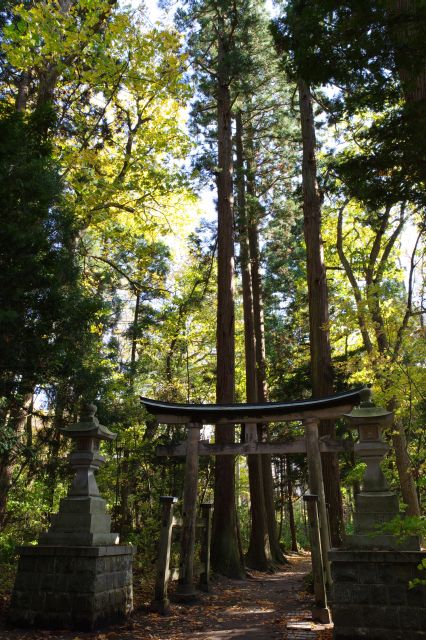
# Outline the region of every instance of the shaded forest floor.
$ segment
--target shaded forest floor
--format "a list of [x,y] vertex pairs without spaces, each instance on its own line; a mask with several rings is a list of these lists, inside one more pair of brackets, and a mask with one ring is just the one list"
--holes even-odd
[[310,618],[310,606],[313,598],[305,591],[303,578],[310,570],[310,557],[306,555],[290,556],[290,563],[275,574],[255,572],[246,580],[232,580],[221,577],[213,578],[211,594],[201,593],[198,601],[191,605],[172,604],[170,616],[161,616],[147,611],[152,594],[152,585],[135,572],[135,611],[129,621],[121,625],[115,625],[99,632],[35,631],[12,629],[7,626],[4,619],[7,606],[6,598],[2,598],[2,615],[0,625],[0,640],[220,640],[224,639],[243,640],[331,640],[331,626],[315,625]]

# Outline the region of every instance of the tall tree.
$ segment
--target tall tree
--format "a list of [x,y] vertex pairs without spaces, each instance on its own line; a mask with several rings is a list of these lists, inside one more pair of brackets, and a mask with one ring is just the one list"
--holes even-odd
[[[217,374],[216,403],[232,403],[235,399],[235,321],[234,298],[234,229],[233,206],[233,185],[232,114],[230,84],[232,76],[229,61],[234,44],[233,35],[238,19],[236,9],[222,13],[221,6],[216,14],[217,60],[216,91],[217,101],[217,148],[218,168],[216,177],[217,187],[218,237],[217,347]],[[226,575],[235,575],[240,573],[240,562],[235,544],[236,538],[235,489],[234,459],[218,456],[216,460],[212,556],[214,566],[223,568]],[[220,443],[234,442],[233,429],[228,426],[216,426],[216,440]]]
[[[297,68],[302,76],[316,86],[332,84],[336,89],[332,96],[322,100],[329,113],[329,122],[334,123],[358,114],[368,124],[357,137],[358,151],[354,148],[346,160],[345,166],[352,175],[352,191],[361,200],[375,205],[378,198],[396,203],[405,200],[424,203],[425,166],[421,151],[426,135],[423,116],[425,99],[424,82],[426,63],[426,49],[423,31],[426,10],[423,2],[416,0],[363,1],[352,0],[341,3],[330,0],[320,3],[309,0],[292,0],[287,6],[283,20],[276,23],[291,57],[291,64]],[[366,118],[366,109],[375,112],[379,117]]]
[[[244,118],[237,116],[236,138],[240,148],[238,155],[241,159],[245,180],[238,187],[238,194],[244,186],[244,191],[240,198],[244,201],[245,223],[240,230],[242,245],[240,252],[243,283],[243,299],[245,306],[245,329],[246,343],[250,344],[249,354],[246,351],[246,376],[247,398],[251,401],[266,402],[268,398],[267,391],[264,324],[263,319],[263,304],[259,231],[259,220],[277,206],[277,202],[268,203],[267,193],[273,187],[275,180],[276,165],[269,164],[259,151],[262,147],[277,146],[278,135],[274,127],[275,122],[269,122],[267,113],[275,102],[280,104],[283,96],[278,92],[266,100],[260,87],[261,98],[254,105],[250,99],[244,101]],[[265,455],[260,458],[260,474],[257,481],[252,473],[252,484],[257,483],[251,498],[252,503],[256,496],[261,496],[257,510],[265,520],[264,524],[252,523],[250,543],[249,550],[260,548],[256,538],[264,528],[263,545],[266,549],[266,554],[279,564],[285,560],[279,545],[275,515],[274,486],[272,472],[271,456]],[[258,425],[258,439],[266,438],[266,425]],[[263,207],[260,201],[262,192],[264,201]],[[259,564],[265,564],[265,558],[259,560]],[[251,562],[255,555],[251,550]]]
[[[303,149],[302,172],[303,205],[304,219],[304,232],[306,248],[310,336],[310,348],[312,389],[314,396],[320,397],[331,395],[333,391],[333,371],[329,333],[328,292],[321,231],[321,198],[318,186],[316,162],[316,140],[311,91],[309,85],[300,77],[298,83],[300,113]],[[331,541],[334,546],[339,546],[342,541],[343,511],[340,490],[340,478],[338,458],[337,454],[323,454],[323,474],[326,497],[330,511],[330,525]],[[334,423],[330,421],[320,421],[320,435],[335,435]]]
[[[321,233],[321,196],[318,183],[316,154],[317,154],[313,103],[309,75],[303,75],[303,71],[296,66],[292,71],[296,78],[298,92],[302,141],[302,188],[304,227],[309,314],[309,333],[311,386],[314,396],[320,397],[333,394],[333,371],[329,333],[328,292]],[[342,543],[343,510],[340,489],[340,474],[337,454],[322,454],[323,474],[326,499],[329,505],[331,542],[335,547]],[[335,427],[333,421],[321,421],[319,430],[321,436],[335,436]],[[291,46],[293,51],[303,47],[303,32],[294,30]],[[278,22],[277,39],[278,47],[289,46],[280,31]]]
[[57,167],[51,157],[51,144],[44,134],[52,118],[52,111],[46,106],[27,117],[15,112],[0,121],[1,134],[0,161],[0,189],[3,205],[1,217],[0,246],[1,266],[0,288],[1,306],[0,320],[2,337],[0,371],[2,405],[1,410],[3,440],[0,467],[0,519],[4,516],[11,477],[11,465],[20,449],[23,429],[35,386],[54,383],[59,375],[66,375],[84,356],[85,339],[78,341],[76,337],[79,331],[84,332],[87,325],[99,310],[99,301],[89,302],[79,283],[79,270],[73,249],[75,229],[63,198]]
[[[232,140],[231,115],[232,104],[244,93],[249,77],[255,77],[260,50],[258,45],[261,5],[251,0],[239,0],[233,3],[212,0],[200,2],[186,2],[186,27],[189,31],[188,38],[188,47],[196,72],[195,76],[198,92],[198,109],[194,109],[196,116],[195,121],[202,130],[204,141],[208,141],[217,153],[217,162],[212,161],[210,167],[215,169],[218,198],[218,329],[217,337],[218,371],[217,402],[229,402],[234,396],[230,389],[234,384],[234,365],[230,363],[234,352],[232,346],[234,329],[232,280],[233,242],[232,238],[233,230]],[[229,494],[232,478],[229,474],[227,493],[215,501],[215,512],[213,524],[213,557],[222,565],[226,566],[228,551],[215,541],[230,535],[229,527],[233,528],[234,516],[224,514],[224,509],[230,510],[233,497]],[[218,497],[224,477],[223,465],[230,470],[232,462],[218,458],[216,476],[220,485],[215,486]],[[229,442],[234,437],[230,428],[217,427],[217,438]],[[213,107],[216,111],[214,122],[211,117]],[[251,84],[251,91],[256,85],[256,79]]]
[[[281,31],[291,50],[292,62],[300,71],[302,76],[317,85],[330,83],[337,87],[334,97],[325,101],[331,123],[341,123],[352,132],[353,142],[348,153],[338,153],[336,162],[328,162],[345,186],[345,193],[363,203],[370,211],[387,210],[402,202],[424,207],[425,164],[420,152],[426,139],[425,118],[418,116],[425,111],[424,81],[426,65],[426,50],[424,38],[421,34],[425,18],[424,2],[334,2],[316,3],[309,0],[296,0],[288,5],[285,21],[281,25]],[[405,436],[399,424],[394,440],[400,462],[399,471],[405,494],[410,486],[404,479],[408,462],[405,444]],[[370,310],[376,317],[376,333],[377,347],[383,353],[388,353],[385,333],[382,329],[375,296],[370,295]],[[359,314],[366,349],[372,347],[362,314]],[[408,504],[416,505],[417,499],[411,482],[411,497],[404,495]],[[376,289],[368,271],[370,293]],[[359,117],[368,124],[359,128]],[[389,408],[395,409],[395,401],[389,401]]]
[[[240,263],[242,278],[244,322],[245,354],[246,386],[246,400],[250,403],[256,402],[258,398],[258,390],[256,370],[256,343],[253,292],[253,279],[252,275],[246,200],[245,159],[244,155],[242,114],[239,110],[235,116],[236,126],[236,171],[238,218],[238,226],[240,250]],[[269,569],[272,560],[266,514],[262,467],[262,461],[259,455],[248,456],[250,498],[251,528],[249,546],[246,557],[246,561],[249,567],[261,570]],[[249,440],[258,438],[256,425],[245,425],[245,439]]]
[[[208,100],[210,109],[210,119],[204,119],[210,137],[214,129],[214,146],[216,154],[215,171],[217,193],[218,233],[217,251],[218,255],[217,324],[217,370],[216,401],[221,404],[235,401],[235,320],[234,297],[234,244],[232,110],[232,85],[244,70],[245,58],[242,45],[242,35],[250,17],[250,0],[240,0],[231,4],[220,0],[188,0],[184,5],[184,10],[178,12],[178,21],[188,32],[188,50],[197,73],[197,85],[201,103]],[[216,460],[212,549],[212,562],[217,571],[236,578],[243,573],[237,538],[237,522],[236,518],[234,461],[233,457],[217,456]],[[217,425],[216,430],[216,442],[229,443],[234,441],[234,427]],[[212,110],[216,115],[212,121]]]
[[[250,341],[255,345],[255,367],[246,365],[246,374],[253,379],[246,384],[255,388],[254,396],[260,403],[268,400],[268,388],[266,374],[265,337],[263,315],[263,302],[260,230],[266,218],[283,215],[284,194],[288,187],[286,172],[291,163],[293,136],[289,124],[292,119],[288,117],[290,101],[288,87],[279,72],[278,58],[275,52],[266,17],[262,15],[261,5],[253,8],[253,20],[246,38],[245,49],[251,60],[250,72],[239,78],[236,96],[236,138],[241,147],[240,152],[244,181],[238,185],[237,193],[245,186],[244,199],[248,243],[247,251],[241,250],[241,256],[246,253],[249,260],[247,273],[249,277],[252,302],[252,321],[249,328],[255,332]],[[261,458],[261,475],[256,493],[263,496],[264,506],[258,508],[266,517],[266,525],[252,526],[249,550],[254,549],[253,537],[265,526],[267,533],[264,540],[268,539],[273,561],[280,563],[285,560],[279,545],[275,514],[274,491],[271,457],[266,455]],[[267,435],[267,425],[258,425],[258,439],[264,439]],[[242,270],[244,296],[244,270]]]
[[[407,506],[407,515],[421,515],[411,461],[407,451],[407,441],[406,430],[399,410],[400,404],[398,379],[402,373],[397,373],[398,363],[405,348],[405,335],[409,332],[416,317],[422,314],[421,301],[416,299],[414,277],[420,259],[422,238],[425,230],[419,225],[410,260],[407,290],[397,283],[397,274],[393,273],[391,258],[397,248],[408,216],[405,202],[397,208],[388,207],[374,215],[369,211],[367,215],[353,202],[342,203],[338,211],[336,237],[337,252],[350,286],[355,303],[357,323],[362,337],[363,345],[373,370],[373,374],[384,396],[384,400],[389,409],[397,412],[392,435],[403,500]],[[385,290],[393,279],[395,288],[392,323],[387,320],[383,301]],[[364,220],[363,252],[354,237],[353,221],[354,209],[358,220]],[[404,358],[406,365],[411,361],[408,352]]]
[[[138,357],[136,340],[126,355],[125,330],[116,341],[115,336],[131,303],[123,292],[131,282],[141,299],[134,328],[149,324],[149,300],[160,294],[162,244],[155,239],[170,229],[169,216],[180,215],[189,191],[176,157],[187,149],[179,109],[188,87],[182,80],[182,55],[178,54],[179,38],[173,31],[149,28],[138,12],[108,1],[95,3],[49,2],[33,4],[3,3],[0,21],[2,52],[0,119],[9,136],[2,140],[2,189],[7,190],[7,176],[16,173],[17,181],[5,199],[3,235],[2,260],[12,262],[22,288],[16,285],[13,297],[6,281],[1,283],[1,296],[9,300],[3,320],[6,339],[13,325],[15,333],[15,362],[8,358],[11,368],[2,391],[8,435],[2,467],[9,478],[3,484],[7,493],[14,464],[16,479],[28,464],[30,452],[22,447],[25,435],[22,431],[30,395],[35,385],[45,393],[55,418],[45,420],[46,429],[54,431],[75,407],[81,394],[96,395],[114,385],[114,368],[122,366],[124,378]],[[54,457],[58,447],[52,445],[47,470],[50,502],[56,471]],[[15,234],[22,256],[10,256]],[[18,389],[24,370],[29,376],[24,388]],[[11,147],[13,143],[18,151],[12,159]],[[46,186],[43,194],[37,178]],[[23,255],[30,256],[25,267]],[[42,440],[34,437],[34,447]],[[13,414],[7,407],[13,402]]]

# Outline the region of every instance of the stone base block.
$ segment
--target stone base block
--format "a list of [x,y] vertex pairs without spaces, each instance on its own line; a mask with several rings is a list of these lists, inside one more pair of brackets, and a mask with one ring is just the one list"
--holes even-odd
[[20,558],[9,613],[9,623],[19,626],[32,626],[46,628],[68,628],[92,630],[96,627],[124,619],[132,611],[133,605],[132,578],[132,564],[135,548],[131,546],[120,546],[116,545],[95,547],[49,546],[40,546],[20,547]]
[[372,512],[372,503],[380,513],[389,513],[393,517],[399,513],[399,501],[397,495],[389,491],[384,491],[380,492],[371,492],[367,493],[361,492],[355,495],[355,513]]
[[69,545],[82,546],[108,546],[118,544],[119,537],[117,533],[96,533],[79,531],[73,532],[50,531],[47,532],[40,535],[39,540],[39,544],[45,546],[65,546]]
[[346,536],[345,541],[345,547],[349,549],[360,550],[375,550],[380,549],[390,551],[418,551],[420,546],[418,537],[412,536],[406,538],[400,542],[395,536],[384,534],[379,535],[363,534],[355,534]]
[[334,624],[334,640],[354,640],[358,639],[379,640],[426,640],[426,586],[418,586],[410,590],[409,581],[422,576],[417,567],[426,556],[426,552],[412,551],[333,551],[329,553],[333,583],[329,596],[329,603]]
[[396,537],[389,534],[374,533],[376,530],[390,521],[399,514],[399,506],[397,496],[389,491],[361,493],[356,495],[355,500],[354,535],[348,536],[345,541],[345,547],[350,549],[359,550],[377,550],[377,549],[401,551],[405,550],[416,551],[420,550],[419,539],[415,537],[411,537],[404,540],[401,544]]
[[110,533],[111,517],[106,511],[106,500],[96,496],[78,497],[68,497],[61,499],[59,512],[52,516],[52,523],[49,531],[41,534],[39,540],[39,544],[45,546],[106,546],[118,544],[119,538],[118,533]]

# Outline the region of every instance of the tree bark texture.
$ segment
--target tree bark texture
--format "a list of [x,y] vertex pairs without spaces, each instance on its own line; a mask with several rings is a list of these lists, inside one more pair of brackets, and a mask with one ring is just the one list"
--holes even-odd
[[391,36],[395,44],[395,59],[406,103],[414,105],[426,101],[426,67],[425,60],[420,58],[415,50],[411,52],[411,57],[417,60],[415,66],[406,59],[406,51],[419,44],[424,37],[424,24],[417,14],[421,4],[419,0],[388,0],[389,14],[391,21]]
[[129,451],[126,447],[123,448],[122,457],[120,464],[120,508],[119,531],[120,540],[126,540],[132,526],[132,516],[129,503],[129,496],[131,491],[130,468],[130,455]]
[[292,551],[298,553],[297,535],[294,515],[293,502],[293,485],[291,475],[291,467],[288,455],[286,457],[286,465],[287,487],[287,496],[288,506],[289,522],[291,537],[291,547]]
[[238,225],[240,252],[240,262],[242,281],[244,325],[245,361],[246,379],[246,397],[248,403],[257,402],[256,348],[254,320],[254,307],[252,281],[252,275],[248,234],[244,168],[244,154],[242,134],[242,123],[241,112],[238,112],[235,117],[236,127],[236,174],[237,196]]
[[256,190],[254,182],[254,171],[252,134],[249,133],[248,141],[247,168],[247,190],[250,200],[247,210],[248,214],[248,232],[251,267],[253,298],[253,308],[255,333],[256,355],[257,396],[259,402],[266,402],[268,397],[268,391],[266,373],[266,357],[262,279],[260,271],[259,224],[258,223],[259,212],[257,206]]
[[[329,336],[328,294],[321,233],[321,199],[317,180],[316,157],[316,141],[312,101],[310,88],[304,80],[299,79],[298,84],[303,151],[302,168],[304,231],[306,250],[310,332],[310,348],[312,391],[315,397],[327,396],[333,393],[333,374]],[[322,459],[326,499],[330,507],[331,536],[333,546],[340,546],[342,539],[343,510],[340,489],[340,474],[337,454],[323,454]],[[320,436],[335,435],[335,426],[333,421],[320,421]]]
[[[394,422],[392,432],[392,442],[395,452],[396,463],[397,467],[403,501],[407,506],[406,511],[406,515],[413,516],[421,516],[421,511],[415,482],[411,467],[411,461],[408,454],[407,447],[407,442],[405,428],[401,421],[397,419]],[[396,399],[392,399],[387,408],[393,412],[397,407]]]
[[137,350],[138,338],[138,328],[140,308],[140,291],[135,292],[135,305],[132,330],[131,347],[130,375],[131,379],[131,385],[133,388],[134,380],[136,373]]
[[[245,192],[246,188],[245,183],[243,137],[241,111],[235,116],[236,128],[236,172],[239,240],[240,248],[240,262],[242,277],[244,328],[245,351],[246,391],[246,402],[253,403],[257,401],[256,358],[256,347],[254,323],[252,281],[247,222],[247,213]],[[251,512],[251,525],[249,545],[246,557],[246,563],[251,569],[266,570],[270,568],[272,559],[271,555],[265,507],[261,458],[257,455],[250,455],[246,458],[248,463]],[[256,425],[246,425],[245,430],[246,440],[257,440],[257,430]]]
[[[247,168],[247,192],[250,198],[250,204],[247,208],[247,219],[252,282],[254,322],[256,357],[257,402],[264,402],[268,401],[268,390],[266,374],[266,355],[262,279],[260,269],[259,227],[258,222],[259,211],[256,205],[257,200],[254,179],[254,171],[252,135],[249,131],[248,139]],[[272,456],[268,454],[261,457],[264,498],[270,547],[273,561],[277,563],[285,563],[286,561],[279,544],[279,539],[276,518],[274,494],[274,482],[272,472]],[[267,425],[258,425],[259,439],[267,439]]]
[[[219,54],[217,84],[217,120],[218,154],[217,188],[218,202],[218,283],[217,328],[217,373],[216,396],[217,403],[230,403],[234,402],[235,376],[235,338],[234,285],[233,176],[231,102],[228,74],[226,67],[226,51],[222,40],[219,36]],[[218,456],[216,460],[214,496],[214,509],[212,535],[212,566],[218,572],[230,577],[240,577],[244,574],[237,539],[237,524],[235,500],[235,484],[234,457]],[[224,444],[234,442],[234,427],[217,425],[216,430],[216,442]]]

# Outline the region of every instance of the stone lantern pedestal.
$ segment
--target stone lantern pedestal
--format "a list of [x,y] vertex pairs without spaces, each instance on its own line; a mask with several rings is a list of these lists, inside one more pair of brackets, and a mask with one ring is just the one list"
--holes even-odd
[[340,549],[332,549],[329,554],[333,582],[329,601],[334,625],[333,640],[408,640],[426,640],[426,589],[422,585],[410,590],[409,581],[420,576],[417,568],[426,554],[420,551],[419,540],[413,537],[400,541],[392,535],[380,532],[380,526],[399,515],[398,498],[389,488],[380,466],[381,462],[389,447],[382,439],[382,429],[393,422],[393,414],[375,406],[368,391],[362,398],[362,403],[346,416],[350,426],[358,429],[359,439],[354,449],[359,459],[366,464],[361,491],[355,499],[354,534],[346,537],[344,546]]
[[105,460],[98,452],[101,439],[114,439],[116,435],[98,423],[95,405],[87,405],[79,422],[62,430],[63,434],[74,439],[77,445],[70,457],[70,462],[75,471],[75,476],[67,497],[61,500],[59,512],[52,517],[52,523],[48,532],[41,534],[38,545],[21,547],[17,575],[12,596],[9,614],[9,622],[18,625],[60,628],[68,627],[86,629],[123,619],[133,608],[132,586],[132,564],[134,548],[130,546],[120,546],[118,535],[110,532],[110,517],[106,511],[106,503],[100,496],[94,473]]

